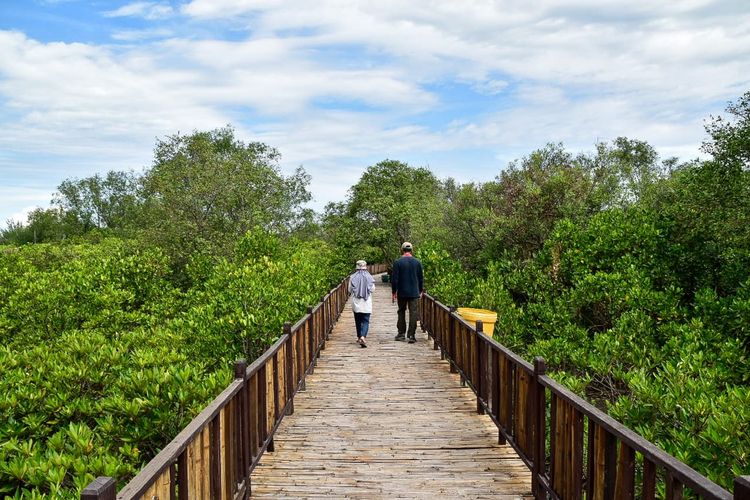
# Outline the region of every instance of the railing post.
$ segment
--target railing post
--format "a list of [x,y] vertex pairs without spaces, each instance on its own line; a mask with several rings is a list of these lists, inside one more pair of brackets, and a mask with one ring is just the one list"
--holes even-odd
[[326,340],[325,336],[321,335],[319,331],[316,328],[316,324],[314,316],[314,306],[307,306],[307,313],[310,315],[309,320],[311,332],[313,332],[313,336],[316,340],[316,343],[320,345],[320,349],[317,354],[317,357],[320,357],[320,351],[325,350],[326,348]]
[[330,328],[332,324],[332,308],[331,306],[330,293],[328,301],[324,301],[323,307],[325,311],[324,330],[324,335],[326,340],[330,340],[329,339]]
[[81,494],[81,500],[116,500],[116,483],[114,479],[110,477],[98,477],[87,486],[84,489]]
[[439,350],[439,342],[438,338],[440,334],[439,329],[439,324],[440,322],[438,318],[439,313],[439,309],[434,301],[429,301],[430,317],[430,322],[429,326],[430,334],[433,340],[433,350]]
[[546,374],[546,364],[544,358],[538,356],[534,358],[533,388],[532,398],[534,398],[532,403],[533,425],[532,458],[533,462],[532,467],[532,494],[538,499],[546,498],[546,494],[543,494],[543,489],[539,487],[541,477],[544,472],[545,462],[545,441],[546,397],[544,388],[538,379]]
[[[476,320],[476,332],[474,345],[475,347],[472,354],[473,356],[473,364],[475,368],[476,378],[473,380],[476,392],[477,400],[477,413],[481,415],[484,414],[484,409],[482,403],[483,384],[481,368],[481,346],[483,331],[483,322],[480,320]],[[473,377],[474,373],[472,373],[468,376]]]
[[306,391],[306,368],[304,361],[304,339],[302,339],[301,345],[297,353],[297,357],[303,361],[301,363],[297,361],[298,370],[298,374],[300,378],[299,391]]
[[[450,319],[450,309],[448,309],[448,315],[443,314],[442,309],[441,311],[438,328],[438,333],[437,337],[439,340],[439,345],[441,360],[446,360],[446,347],[447,331]],[[432,299],[435,307],[437,307],[437,303],[436,299]]]
[[[243,386],[239,393],[239,398],[238,403],[235,407],[236,422],[238,423],[237,436],[239,442],[240,456],[233,459],[239,464],[240,474],[240,478],[246,482],[248,492],[250,488],[250,476],[248,472],[250,463],[249,413],[248,409],[249,405],[246,388],[247,376],[247,361],[243,359],[235,360],[234,369],[234,379],[243,381]],[[180,457],[179,468],[180,479],[179,484],[183,486],[187,485],[188,478],[187,463],[187,453],[183,452]]]
[[305,369],[306,373],[309,368],[311,374],[314,372],[315,362],[316,343],[314,337],[314,331],[309,328],[309,319],[304,329],[306,335],[305,337],[305,341],[307,345],[307,351],[308,355],[305,361],[306,365]]
[[294,394],[295,382],[293,373],[293,345],[291,331],[293,325],[289,322],[285,322],[283,326],[283,334],[287,335],[287,344],[285,348],[285,366],[286,370],[285,374],[287,406],[287,415],[292,415],[294,412]]
[[457,373],[455,357],[456,349],[456,322],[453,313],[458,309],[454,306],[449,306],[449,324],[447,344],[448,348],[448,356],[450,371],[450,373]]
[[733,496],[734,500],[750,500],[750,475],[746,476],[740,476],[735,478],[734,483],[734,491]]
[[245,359],[240,359],[235,361],[234,366],[234,375],[235,379],[241,379],[245,380],[247,367],[247,363]]

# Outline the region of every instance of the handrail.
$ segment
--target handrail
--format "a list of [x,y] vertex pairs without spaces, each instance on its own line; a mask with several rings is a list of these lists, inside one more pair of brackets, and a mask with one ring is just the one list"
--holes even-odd
[[[284,416],[294,412],[293,399],[297,392],[305,389],[305,377],[314,371],[316,361],[347,301],[349,281],[348,276],[330,291],[295,324],[285,323],[282,336],[249,366],[242,360],[235,362],[235,379],[117,494],[114,478],[99,477],[84,489],[81,496],[83,500],[206,498],[246,498],[251,492],[250,476],[265,451],[274,451],[273,436]],[[387,264],[368,265],[369,272],[376,274],[387,271]]]
[[737,477],[733,495],[547,376],[543,358],[537,357],[532,365],[490,337],[484,335],[482,322],[477,320],[475,328],[458,315],[453,307],[447,307],[428,294],[423,294],[420,304],[420,325],[434,340],[433,348],[441,350],[441,359],[448,359],[450,372],[459,373],[462,384],[468,385],[477,396],[477,413],[487,413],[499,429],[499,443],[509,443],[532,472],[532,491],[537,499],[555,499],[582,498],[584,494],[587,499],[634,498],[654,499],[662,487],[664,497],[670,499],[682,498],[683,488],[689,488],[695,494],[710,500],[750,499],[750,476]]

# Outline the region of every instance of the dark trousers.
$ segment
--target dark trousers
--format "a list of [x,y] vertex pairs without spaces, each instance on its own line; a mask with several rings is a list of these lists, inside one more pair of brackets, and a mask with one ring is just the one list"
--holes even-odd
[[355,311],[354,315],[357,337],[366,337],[369,329],[369,325],[370,313],[356,313]]
[[[398,315],[397,326],[398,334],[402,336],[406,333],[409,338],[415,338],[416,326],[418,315],[418,304],[419,298],[404,298],[398,297]],[[408,306],[409,315],[408,332],[406,326],[406,310]]]

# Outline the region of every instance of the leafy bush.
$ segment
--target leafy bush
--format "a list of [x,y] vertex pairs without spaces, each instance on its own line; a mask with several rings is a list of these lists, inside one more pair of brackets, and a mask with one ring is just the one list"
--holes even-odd
[[0,249],[0,364],[3,368],[0,394],[0,496],[35,498],[46,495],[73,498],[97,475],[113,476],[124,484],[230,382],[232,360],[245,356],[252,360],[280,335],[282,323],[302,317],[307,306],[315,304],[351,267],[321,241],[282,240],[257,228],[238,240],[234,257],[216,260],[206,255],[195,255],[187,269],[195,285],[183,292],[170,283],[171,262],[158,248],[144,248],[130,240],[106,239],[96,244],[48,244]]
[[[497,311],[496,339],[525,357],[544,356],[554,377],[673,455],[729,489],[734,476],[750,472],[750,446],[743,431],[750,422],[750,375],[747,369],[750,280],[737,287],[735,293],[723,296],[707,286],[687,295],[680,285],[685,283],[684,270],[676,269],[670,259],[681,251],[681,243],[670,238],[657,215],[638,206],[624,209],[610,209],[578,223],[563,219],[555,227],[541,251],[528,261],[520,261],[503,254],[485,268],[483,276],[471,278],[454,271],[461,267],[444,254],[438,254],[440,266],[425,266],[427,286],[451,291],[450,298],[464,298],[462,303]],[[463,296],[458,288],[473,282],[470,296]]]
[[466,302],[472,286],[472,278],[470,274],[464,271],[459,263],[451,258],[447,251],[437,242],[428,242],[416,248],[415,255],[422,263],[425,276],[429,275],[430,279],[425,281],[425,287],[428,293],[436,297],[442,302],[449,305],[458,305]]

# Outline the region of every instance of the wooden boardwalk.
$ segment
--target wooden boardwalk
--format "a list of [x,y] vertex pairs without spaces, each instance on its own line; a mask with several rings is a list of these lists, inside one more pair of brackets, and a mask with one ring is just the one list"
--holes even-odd
[[275,437],[275,451],[265,453],[252,476],[252,497],[284,498],[531,498],[530,472],[508,445],[498,445],[498,430],[489,417],[476,414],[476,397],[470,389],[461,386],[458,375],[449,373],[447,361],[442,361],[425,334],[417,330],[417,343],[396,342],[396,306],[391,303],[390,288],[377,277],[374,305],[366,350],[357,344],[353,316],[349,304],[334,329],[314,373],[307,378],[306,390],[295,397],[295,413],[284,418]]

